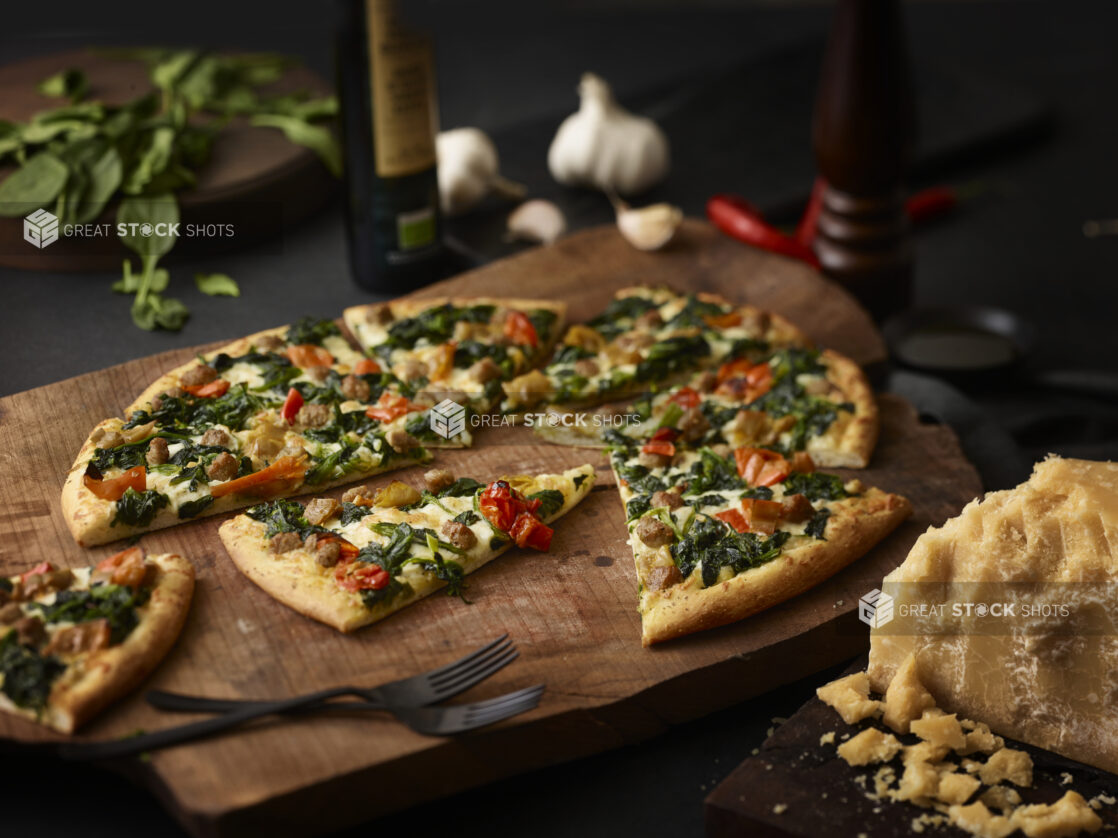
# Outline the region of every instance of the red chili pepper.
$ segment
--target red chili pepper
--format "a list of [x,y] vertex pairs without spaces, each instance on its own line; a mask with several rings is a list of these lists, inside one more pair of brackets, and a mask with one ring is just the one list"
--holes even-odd
[[823,193],[827,182],[820,176],[816,176],[809,201],[801,218],[796,228],[795,237],[801,244],[810,247],[815,239],[818,219],[821,210]]
[[293,424],[300,408],[304,405],[304,400],[297,388],[291,387],[281,410],[281,417],[289,424]]
[[906,200],[906,210],[910,219],[914,223],[919,223],[945,214],[958,207],[959,197],[957,192],[953,187],[940,186],[923,190],[912,195]]
[[811,248],[766,223],[752,206],[737,196],[723,194],[712,197],[707,203],[707,215],[711,222],[725,234],[758,248],[803,261],[818,269],[820,263]]
[[651,440],[642,446],[641,452],[647,454],[674,457],[676,450],[674,443],[666,440]]
[[651,435],[650,439],[654,441],[667,441],[672,442],[679,435],[679,431],[677,429],[670,427],[663,427],[658,429]]

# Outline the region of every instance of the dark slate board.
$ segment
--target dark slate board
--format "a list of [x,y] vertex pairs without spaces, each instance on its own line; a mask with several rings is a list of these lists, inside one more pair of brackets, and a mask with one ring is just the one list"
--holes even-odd
[[[842,733],[859,731],[862,726],[847,726],[832,708],[813,697],[763,743],[758,754],[743,761],[706,799],[705,808],[707,838],[726,838],[742,836],[817,836],[885,838],[912,836],[912,819],[933,811],[905,802],[873,801],[866,797],[855,778],[867,775],[866,788],[873,790],[873,776],[882,765],[853,768],[837,756],[835,744],[820,745],[820,736],[835,730],[837,745]],[[1008,738],[1005,745],[1027,751],[1034,762],[1034,783],[1031,789],[1019,789],[1024,803],[1052,803],[1070,789],[1089,800],[1100,793],[1118,798],[1118,776]],[[1118,827],[1118,805],[1103,805],[1097,812],[1104,822],[1104,831]],[[927,827],[924,834],[946,838],[969,838],[968,833],[953,827]],[[867,661],[864,656],[846,672],[864,669]],[[1060,783],[1065,771],[1074,778],[1066,786]],[[781,803],[788,807],[778,815],[772,808]],[[899,757],[890,764],[901,774]],[[909,744],[919,740],[914,737],[900,737]]]

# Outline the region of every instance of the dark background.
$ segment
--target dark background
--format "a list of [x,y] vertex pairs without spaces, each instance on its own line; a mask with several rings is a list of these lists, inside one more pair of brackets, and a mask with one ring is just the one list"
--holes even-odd
[[[918,86],[936,79],[953,79],[963,104],[983,103],[976,113],[947,111],[942,124],[925,125],[925,136],[960,136],[1004,122],[1015,129],[921,171],[913,186],[948,183],[980,188],[954,215],[918,231],[915,300],[924,305],[975,303],[1006,307],[1030,319],[1041,335],[1026,373],[967,385],[967,395],[924,377],[900,374],[885,383],[957,429],[989,488],[1003,488],[1026,476],[1028,463],[1048,452],[1112,459],[1118,451],[1118,412],[1109,398],[1040,387],[1032,373],[1076,368],[1115,374],[1118,237],[1085,239],[1083,221],[1118,216],[1118,111],[1113,83],[1118,77],[1118,7],[1111,3],[928,3],[905,6]],[[555,3],[427,2],[417,6],[437,38],[442,126],[476,125],[494,134],[510,175],[549,196],[557,191],[544,172],[546,144],[560,118],[575,108],[579,74],[591,68],[609,80],[621,98],[673,126],[673,177],[651,198],[667,198],[696,216],[713,189],[742,192],[773,212],[783,210],[810,185],[809,119],[812,72],[830,16],[830,6],[654,3]],[[335,202],[274,242],[208,260],[172,264],[172,289],[195,314],[181,333],[143,333],[131,326],[126,299],[108,292],[114,275],[29,273],[0,269],[5,314],[0,327],[0,394],[11,393],[163,350],[233,337],[308,313],[332,314],[367,297],[348,277],[340,202]],[[790,716],[826,673],[665,734],[653,742],[533,774],[423,807],[422,812],[384,819],[367,829],[537,835],[699,834],[705,794],[761,741],[774,716]],[[81,3],[61,0],[51,4],[8,4],[0,41],[2,61],[93,45],[191,45],[290,52],[331,78],[332,7],[326,3]],[[151,798],[112,775],[32,760],[7,761],[0,790],[4,834],[122,836],[178,833]],[[504,213],[457,225],[455,232],[479,259],[500,256],[510,249],[493,232]],[[204,298],[189,281],[195,270],[228,272],[241,283],[241,299]],[[609,210],[598,197],[558,190],[573,228],[606,219]]]

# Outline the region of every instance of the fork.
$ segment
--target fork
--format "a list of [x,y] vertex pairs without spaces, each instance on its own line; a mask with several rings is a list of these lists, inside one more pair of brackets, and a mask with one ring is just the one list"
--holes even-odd
[[[59,756],[73,760],[101,760],[136,755],[215,735],[263,716],[287,712],[307,703],[304,697],[276,702],[264,702],[204,720],[119,740],[90,743],[64,743],[58,747]],[[535,708],[544,690],[542,683],[490,699],[469,704],[433,707],[387,708],[413,731],[429,736],[444,736],[464,732],[495,723]]]
[[[434,670],[368,689],[345,687],[334,688],[298,696],[306,702],[286,712],[316,709],[321,705],[353,709],[390,709],[425,706],[445,700],[463,692],[491,676],[518,657],[518,652],[506,634],[459,659]],[[273,703],[268,701],[206,698],[152,689],[146,695],[147,702],[156,708],[168,711],[225,713]],[[358,695],[365,701],[325,704],[329,699],[347,695]]]

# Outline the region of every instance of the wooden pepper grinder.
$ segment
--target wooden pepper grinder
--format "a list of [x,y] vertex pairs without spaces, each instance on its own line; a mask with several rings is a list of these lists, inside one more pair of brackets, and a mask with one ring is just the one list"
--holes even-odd
[[904,201],[904,177],[915,130],[908,65],[898,0],[838,0],[824,57],[814,114],[813,141],[818,170],[828,184],[823,193],[814,248],[825,273],[849,289],[878,320],[909,305],[912,281],[912,253]]

